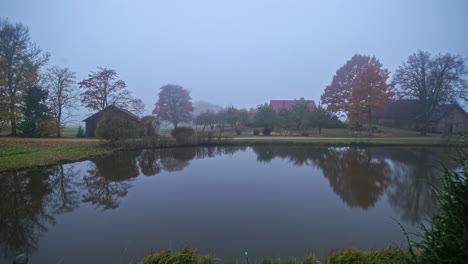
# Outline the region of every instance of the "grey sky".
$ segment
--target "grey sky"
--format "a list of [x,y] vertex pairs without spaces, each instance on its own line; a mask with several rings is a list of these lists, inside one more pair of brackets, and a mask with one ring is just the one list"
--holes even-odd
[[28,26],[33,39],[43,50],[52,53],[50,65],[55,64],[69,67],[76,72],[80,80],[98,66],[108,67],[116,70],[136,97],[143,99],[147,106],[147,112],[152,111],[159,87],[168,83],[175,83],[190,89],[193,100],[203,100],[222,105],[232,104],[241,107],[252,107],[272,99],[292,99],[301,97],[317,100],[337,69],[356,53],[376,55],[391,72],[412,53],[420,49],[433,53],[448,52],[468,57],[468,1],[324,1],[258,1],[250,0],[220,1],[179,1],[175,0],[157,1],[128,0],[116,1],[81,0],[77,1],[62,0],[48,1],[1,0],[0,5],[0,16],[9,18],[11,22],[20,22]]

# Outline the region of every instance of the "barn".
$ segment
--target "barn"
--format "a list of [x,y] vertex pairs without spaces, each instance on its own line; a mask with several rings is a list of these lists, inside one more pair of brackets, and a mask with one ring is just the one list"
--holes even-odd
[[112,105],[94,114],[83,120],[84,123],[85,121],[86,129],[86,137],[95,137],[95,131],[98,123],[105,114],[120,113],[122,113],[131,117],[138,118],[138,117],[129,111],[125,109],[123,109],[113,105]]
[[[374,119],[376,124],[391,127],[414,130],[419,130],[423,127],[422,104],[417,100],[396,100],[391,103],[381,111],[377,112]],[[468,115],[462,107],[455,103],[450,104],[444,104],[437,107],[430,119],[429,132],[436,133],[462,133],[468,130]]]

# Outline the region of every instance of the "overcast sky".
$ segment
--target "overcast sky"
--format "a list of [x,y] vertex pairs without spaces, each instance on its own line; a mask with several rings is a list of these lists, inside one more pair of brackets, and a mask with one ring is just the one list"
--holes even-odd
[[468,57],[468,1],[428,1],[391,0],[387,1],[310,1],[235,0],[231,1],[123,0],[81,0],[77,1],[65,0],[0,0],[0,16],[14,22],[20,22],[29,27],[32,38],[42,49],[52,55],[50,65],[66,66],[77,72],[78,79],[82,80],[98,66],[115,69],[136,97],[144,100],[148,113],[153,109],[159,87],[168,83],[179,84],[191,90],[192,98],[226,106],[230,104],[240,107],[252,107],[273,99],[293,99],[303,97],[318,101],[326,85],[330,83],[334,72],[356,53],[377,56],[386,68],[393,73],[398,65],[419,49],[433,53],[448,52]]

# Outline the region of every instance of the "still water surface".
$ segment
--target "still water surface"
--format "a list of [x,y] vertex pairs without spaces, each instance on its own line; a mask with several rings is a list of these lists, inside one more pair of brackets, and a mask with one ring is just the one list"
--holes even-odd
[[175,250],[189,246],[222,259],[242,258],[243,252],[248,251],[251,258],[259,259],[265,256],[302,257],[313,251],[320,257],[331,250],[349,247],[379,248],[394,244],[405,246],[403,234],[393,218],[401,222],[409,232],[418,230],[418,226],[435,207],[430,185],[438,185],[441,162],[453,167],[451,159],[457,151],[448,148],[370,147],[333,148],[306,146],[255,146],[251,147],[205,147],[121,152],[114,155],[81,162],[0,174],[0,263],[11,263],[11,258],[19,253],[27,253],[31,259],[30,263],[129,263],[137,261],[150,252],[165,249]]

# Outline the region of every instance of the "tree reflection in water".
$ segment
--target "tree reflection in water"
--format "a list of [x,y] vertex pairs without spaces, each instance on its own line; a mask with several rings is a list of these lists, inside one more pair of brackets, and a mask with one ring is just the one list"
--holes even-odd
[[0,244],[4,258],[11,258],[20,253],[31,254],[36,248],[39,237],[48,230],[47,226],[55,223],[52,215],[47,210],[48,195],[53,191],[48,181],[52,170],[50,169],[39,169],[17,172],[9,172],[0,175]]
[[431,188],[439,184],[438,179],[442,162],[451,169],[457,164],[449,161],[454,153],[454,149],[444,148],[433,148],[421,147],[417,148],[395,147],[353,147],[339,148],[296,146],[254,146],[253,148],[259,162],[269,162],[276,158],[287,160],[296,166],[313,166],[319,168],[328,180],[334,192],[350,207],[358,207],[366,210],[373,207],[378,200],[386,193],[390,204],[405,222],[413,224],[420,223],[424,217],[428,215],[434,207],[435,203]]
[[[59,165],[43,168],[0,174],[0,247],[5,258],[10,258],[20,253],[31,254],[36,248],[38,240],[55,222],[54,215],[73,211],[81,202],[93,204],[97,209],[106,210],[118,208],[121,199],[128,194],[132,180],[140,174],[151,176],[164,172],[176,172],[187,168],[193,159],[212,158],[221,155],[232,155],[239,151],[245,151],[248,147],[222,147],[211,146],[205,147],[181,148],[120,152],[114,155],[92,159],[87,169],[78,170],[72,165]],[[252,146],[259,162],[267,163],[277,158],[289,161],[295,166],[311,166],[320,169],[334,191],[348,206],[361,208],[367,210],[375,205],[377,201],[386,195],[391,206],[405,222],[413,224],[418,223],[434,208],[435,202],[431,192],[431,186],[437,186],[441,162],[453,169],[457,165],[449,161],[455,151],[445,148],[357,147],[337,148],[302,146]]]
[[392,166],[392,181],[387,191],[389,202],[393,208],[404,221],[413,224],[421,223],[425,216],[429,215],[435,207],[436,201],[432,191],[432,186],[439,186],[442,164],[451,169],[455,169],[457,165],[452,159],[455,151],[445,148],[413,148],[409,149],[389,148],[384,152],[379,149],[373,149],[373,155],[385,157]]
[[136,159],[139,154],[138,152],[130,151],[126,152],[119,152],[113,155],[94,159],[91,161],[95,164],[91,165],[83,179],[83,185],[85,192],[82,196],[82,202],[91,202],[95,207],[103,210],[114,209],[118,208],[119,204],[119,199],[127,195],[129,187],[131,187],[130,180],[138,176],[139,172]]

